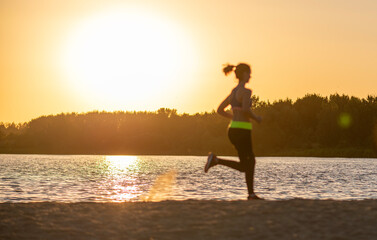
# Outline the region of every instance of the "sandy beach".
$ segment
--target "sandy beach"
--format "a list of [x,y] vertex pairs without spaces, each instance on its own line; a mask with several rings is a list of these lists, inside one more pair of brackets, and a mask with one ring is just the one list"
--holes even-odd
[[0,203],[0,239],[166,239],[338,239],[377,239],[377,200],[349,201],[321,200],[306,200],[298,199],[282,201],[199,201],[195,200],[152,202],[102,203],[55,203],[51,202],[29,203]]

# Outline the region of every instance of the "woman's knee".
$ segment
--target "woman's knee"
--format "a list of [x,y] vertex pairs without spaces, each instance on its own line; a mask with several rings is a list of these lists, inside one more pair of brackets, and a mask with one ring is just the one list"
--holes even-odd
[[254,170],[255,166],[255,160],[249,160],[249,161],[241,163],[241,172],[250,172]]

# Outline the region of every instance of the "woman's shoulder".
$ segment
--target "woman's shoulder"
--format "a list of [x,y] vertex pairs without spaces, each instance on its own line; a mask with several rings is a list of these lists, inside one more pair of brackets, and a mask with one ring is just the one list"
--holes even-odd
[[239,89],[241,90],[243,94],[247,95],[251,95],[252,94],[252,90],[248,88],[241,88],[243,89]]

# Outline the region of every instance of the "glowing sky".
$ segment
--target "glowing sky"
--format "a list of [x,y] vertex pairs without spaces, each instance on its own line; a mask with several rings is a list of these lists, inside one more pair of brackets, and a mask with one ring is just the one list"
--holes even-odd
[[[322,0],[318,1],[300,0],[236,0],[232,1],[218,0],[209,1],[189,0],[140,0],[136,1],[58,0],[45,1],[33,0],[0,0],[0,122],[23,122],[39,116],[67,112],[84,112],[94,110],[156,110],[161,107],[177,108],[179,112],[193,113],[214,110],[236,82],[233,75],[226,77],[221,73],[222,63],[248,62],[252,67],[253,71],[250,87],[262,100],[295,99],[309,93],[317,93],[325,96],[335,93],[364,97],[377,94],[377,0]],[[129,39],[127,33],[139,36]],[[118,77],[122,83],[112,81]]]

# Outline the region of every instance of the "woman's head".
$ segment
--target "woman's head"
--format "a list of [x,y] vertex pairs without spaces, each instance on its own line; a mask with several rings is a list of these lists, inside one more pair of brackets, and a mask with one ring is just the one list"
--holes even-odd
[[249,65],[244,63],[241,63],[236,66],[228,64],[223,68],[223,72],[227,75],[235,68],[234,73],[235,71],[236,78],[240,80],[241,81],[245,81],[247,82],[250,78],[251,73],[251,69]]

